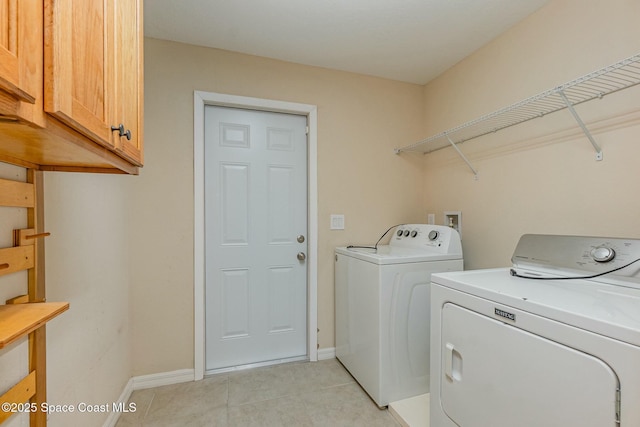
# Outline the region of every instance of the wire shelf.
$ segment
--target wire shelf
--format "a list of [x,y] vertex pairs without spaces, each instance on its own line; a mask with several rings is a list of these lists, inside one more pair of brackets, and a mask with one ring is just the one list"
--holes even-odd
[[395,153],[408,152],[417,152],[428,153],[448,147],[453,145],[463,158],[464,158],[455,145],[491,133],[564,109],[569,108],[574,116],[590,139],[596,150],[600,151],[574,110],[573,106],[640,84],[640,53],[569,82],[461,125],[402,148],[396,148]]

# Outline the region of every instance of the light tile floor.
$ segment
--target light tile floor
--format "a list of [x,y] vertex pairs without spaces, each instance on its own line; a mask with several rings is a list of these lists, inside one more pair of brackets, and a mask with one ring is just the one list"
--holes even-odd
[[136,391],[132,395],[130,401],[136,403],[136,412],[122,414],[116,427],[145,426],[211,426],[230,427],[253,426],[304,426],[395,427],[399,426],[388,411],[379,409],[336,359],[311,363],[305,362],[284,364],[209,376],[201,381],[178,384]]

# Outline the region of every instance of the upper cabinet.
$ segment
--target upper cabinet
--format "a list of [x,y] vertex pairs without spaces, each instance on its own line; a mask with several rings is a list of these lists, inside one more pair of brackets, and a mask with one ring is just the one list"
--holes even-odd
[[45,0],[45,111],[99,144],[113,148],[137,166],[141,166],[142,154],[141,125],[140,121],[142,104],[140,97],[142,77],[141,47],[142,33],[142,0],[85,0],[81,2],[69,0]]
[[142,0],[114,0],[114,28],[115,36],[114,59],[115,70],[114,77],[114,116],[118,125],[124,125],[125,131],[123,136],[119,136],[116,142],[116,149],[125,157],[136,164],[142,165],[143,145],[143,125],[142,121],[143,113],[143,49]]
[[109,104],[111,100],[109,92],[113,79],[113,67],[111,41],[113,30],[109,28],[109,11],[105,4],[105,0],[84,0],[80,2],[69,0],[45,0],[45,110],[56,118],[99,143],[105,145],[111,145],[111,132],[110,127],[112,120]]
[[38,12],[34,12],[35,2],[18,2],[18,0],[2,0],[0,6],[0,88],[21,100],[30,103],[34,103],[37,95],[37,90],[29,76],[29,62],[22,59],[29,55],[29,48],[38,42],[38,34],[25,31],[26,23],[29,16],[33,16]]
[[43,170],[83,171],[136,174],[143,161],[143,67],[142,0],[0,0],[0,161]]
[[42,99],[43,89],[42,80],[43,64],[42,60],[43,44],[42,5],[36,1],[0,0],[0,113],[9,117],[20,118],[34,124],[42,126],[44,122],[44,114],[42,106]]

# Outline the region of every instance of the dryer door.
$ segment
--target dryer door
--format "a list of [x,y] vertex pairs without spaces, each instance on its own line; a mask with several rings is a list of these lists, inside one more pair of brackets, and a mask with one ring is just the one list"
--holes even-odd
[[448,302],[442,310],[442,329],[441,404],[448,417],[459,426],[486,427],[508,426],[531,427],[571,426],[592,427],[616,426],[616,400],[619,383],[617,376],[606,363],[595,357]]

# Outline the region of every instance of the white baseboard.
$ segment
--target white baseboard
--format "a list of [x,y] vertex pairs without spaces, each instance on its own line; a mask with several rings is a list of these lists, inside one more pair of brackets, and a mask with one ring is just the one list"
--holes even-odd
[[[125,407],[130,398],[133,391],[162,386],[194,381],[195,369],[184,369],[175,371],[153,374],[145,375],[134,377],[129,380],[119,398],[115,403],[120,404]],[[115,427],[120,416],[120,412],[110,412],[109,416],[102,427]]]
[[317,356],[318,360],[325,360],[332,359],[336,357],[335,348],[321,348],[323,349],[318,349]]
[[[125,406],[129,400],[134,389],[133,384],[134,382],[132,377],[127,383],[121,394],[118,399],[115,403],[120,405]],[[103,425],[103,427],[114,427],[117,423],[120,416],[120,412],[111,411],[107,419]]]
[[187,382],[194,381],[194,369],[183,369],[167,372],[133,377],[133,390],[138,390]]

